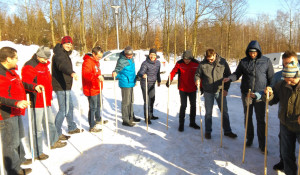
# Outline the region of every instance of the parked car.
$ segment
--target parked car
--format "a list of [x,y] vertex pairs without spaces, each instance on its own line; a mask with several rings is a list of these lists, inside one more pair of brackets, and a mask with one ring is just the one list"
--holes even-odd
[[[102,74],[105,78],[109,78],[112,77],[112,72],[115,68],[117,61],[120,55],[120,53],[124,50],[109,50],[111,51],[104,52],[103,57],[100,61],[100,67]],[[145,60],[149,53],[149,51],[141,50],[136,50],[134,51],[133,52],[133,56],[135,63],[136,72],[139,70],[142,63]],[[158,59],[161,63],[161,67],[160,72],[161,74],[166,72],[168,63],[164,58],[162,52],[157,52],[157,61]],[[78,65],[82,64],[83,60],[82,59],[78,61],[77,60],[76,65]]]
[[[277,53],[273,53],[265,54],[264,56],[268,57],[271,61],[272,63],[274,68],[282,68],[282,56],[284,53],[285,52],[281,52]],[[297,53],[298,59],[299,61],[300,59],[300,53]]]

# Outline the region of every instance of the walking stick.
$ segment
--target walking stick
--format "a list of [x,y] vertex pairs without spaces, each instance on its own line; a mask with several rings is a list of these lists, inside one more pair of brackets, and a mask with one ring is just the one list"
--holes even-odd
[[46,101],[45,88],[42,89],[43,97],[44,108],[46,124],[47,138],[48,146],[49,150],[51,149],[50,142],[50,135],[49,130],[48,115]]
[[27,109],[28,113],[29,125],[29,134],[31,147],[32,159],[32,165],[34,162],[34,158],[35,160],[34,154],[34,150],[33,139],[32,124],[31,112],[30,105],[30,101],[29,94],[26,94],[28,105]]
[[147,131],[148,133],[148,86],[147,77],[145,80],[145,83],[146,81],[145,86],[146,86],[145,89],[146,93],[145,91],[146,101],[146,117]]
[[[168,88],[168,95],[167,108],[167,115],[166,128],[168,131],[168,123],[169,109],[169,96],[170,90],[169,89],[171,88]],[[169,75],[168,82],[170,87],[170,80],[171,76]]]
[[2,133],[1,133],[3,128],[1,126],[0,131],[0,155],[1,153],[0,158],[1,171],[1,175],[5,175],[4,172],[4,167],[3,156],[2,141],[2,135],[1,137]]
[[116,134],[118,132],[118,128],[117,115],[117,105],[116,94],[115,81],[115,75],[114,78],[114,89],[115,103],[115,116],[116,130]]
[[100,88],[100,115],[101,121],[102,135],[102,142],[103,140],[103,135],[104,129],[103,122],[104,118],[103,120],[103,114],[102,116],[103,112],[103,108],[102,97],[102,92],[101,81],[99,82]]
[[220,142],[220,147],[222,147],[222,143],[223,129],[223,106],[224,92],[224,81],[222,81],[222,85],[221,98],[221,129],[220,133],[221,131],[220,135],[221,133]]
[[202,123],[201,108],[201,103],[200,88],[200,84],[199,82],[198,92],[199,110],[200,114],[199,112],[200,118],[200,123],[201,135],[201,139],[203,143],[203,130]]
[[[80,133],[84,130],[80,129],[82,128],[82,124],[81,119],[82,121],[81,113],[82,115],[81,107],[80,103],[81,103],[80,99],[80,95],[79,93],[78,100],[78,104],[79,116],[80,114],[79,118],[80,132]],[[79,83],[78,87],[80,90],[80,81],[78,81],[78,85]]]
[[244,139],[243,152],[243,156],[242,163],[244,163],[245,157],[246,142],[247,131],[248,125],[249,108],[250,98],[251,89],[249,89],[247,96],[247,108],[246,117],[245,132]]
[[268,117],[269,109],[268,111],[269,99],[269,92],[267,91],[266,106],[266,119],[265,134],[265,147],[264,162],[264,175],[268,174],[267,173],[267,145],[268,141],[267,143],[268,139]]
[[298,158],[298,171],[297,175],[300,175],[300,143],[299,145]]

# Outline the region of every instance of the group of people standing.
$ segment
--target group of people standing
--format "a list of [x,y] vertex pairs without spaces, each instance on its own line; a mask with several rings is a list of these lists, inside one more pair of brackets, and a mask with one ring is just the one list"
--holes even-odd
[[[205,139],[211,139],[212,125],[212,111],[215,98],[220,110],[223,103],[223,125],[224,135],[234,139],[238,136],[231,129],[226,98],[231,82],[236,81],[242,76],[241,87],[241,97],[244,109],[245,121],[248,114],[247,140],[246,146],[251,147],[254,137],[254,128],[252,120],[253,108],[256,114],[258,143],[261,152],[265,152],[265,108],[266,94],[270,94],[270,105],[280,102],[278,115],[280,122],[280,133],[279,131],[281,161],[273,167],[277,170],[284,170],[287,175],[296,174],[297,168],[295,154],[295,141],[300,139],[300,99],[300,74],[297,56],[294,51],[286,51],[283,56],[283,70],[275,74],[270,59],[262,55],[261,47],[257,41],[251,41],[246,50],[246,57],[240,61],[235,72],[231,73],[229,66],[226,60],[216,53],[215,49],[206,49],[205,58],[200,62],[194,58],[191,51],[187,50],[183,52],[182,58],[175,64],[165,85],[169,88],[175,75],[178,74],[178,88],[180,97],[179,124],[178,131],[183,133],[188,97],[190,102],[190,120],[189,127],[200,130],[200,126],[196,124],[196,103],[197,89],[204,95],[205,117]],[[21,139],[25,135],[21,116],[25,114],[25,109],[30,105],[32,116],[34,156],[39,160],[44,160],[50,157],[43,152],[43,131],[46,131],[46,122],[45,115],[48,114],[49,137],[51,149],[64,147],[67,143],[61,140],[68,140],[71,136],[62,134],[62,123],[66,117],[68,128],[68,134],[75,134],[84,131],[77,127],[73,117],[73,105],[71,91],[73,80],[77,80],[78,76],[73,69],[70,57],[73,41],[70,36],[65,36],[60,43],[54,47],[52,60],[51,73],[48,67],[51,54],[49,47],[40,47],[30,60],[25,63],[21,71],[22,80],[16,72],[18,56],[16,50],[10,47],[4,47],[0,49],[0,114],[1,139],[6,142],[3,150],[5,169],[8,174],[27,174],[31,172],[31,168],[21,169],[21,164],[30,164],[32,159],[24,159],[25,154]],[[160,86],[161,82],[160,71],[160,63],[155,49],[150,49],[138,72],[136,73],[132,47],[128,46],[121,52],[112,76],[118,80],[122,96],[122,125],[132,127],[141,120],[135,117],[133,108],[134,98],[133,88],[139,80],[144,100],[144,116],[146,124],[152,124],[151,120],[156,120],[160,118],[154,115],[153,107],[155,100],[155,85]],[[95,125],[109,122],[101,118],[102,93],[104,78],[101,73],[99,60],[103,57],[103,49],[98,46],[93,48],[91,53],[84,54],[82,69],[82,89],[89,102],[88,122],[90,132],[102,132]],[[52,113],[51,108],[52,90],[57,95],[59,110],[55,118]],[[30,94],[30,104],[26,100],[26,93]],[[246,113],[249,106],[249,114]],[[248,94],[250,89],[250,100]]]

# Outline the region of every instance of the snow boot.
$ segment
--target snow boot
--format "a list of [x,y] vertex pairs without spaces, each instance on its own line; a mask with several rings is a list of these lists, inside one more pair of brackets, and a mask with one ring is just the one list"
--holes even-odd
[[283,160],[280,160],[280,162],[274,165],[273,168],[275,171],[282,171],[283,173],[284,169],[284,165]]
[[191,127],[195,129],[200,129],[200,125],[199,127],[196,123],[191,123],[190,122],[189,127]]
[[185,131],[184,130],[184,125],[179,125],[178,131],[181,132]]

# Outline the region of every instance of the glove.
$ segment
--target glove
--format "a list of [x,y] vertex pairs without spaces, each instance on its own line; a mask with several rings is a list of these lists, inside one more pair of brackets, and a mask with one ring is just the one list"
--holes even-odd
[[171,80],[169,85],[169,78],[166,83],[166,86],[168,89],[171,83]]
[[246,105],[250,105],[251,105],[253,100],[250,96],[249,98],[249,104],[248,103],[248,97],[245,98]]
[[203,87],[200,87],[200,93],[202,96],[204,92]]

